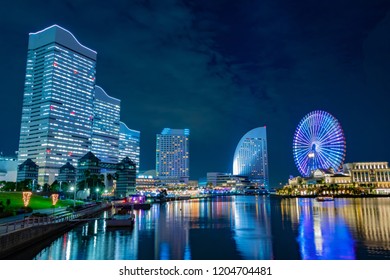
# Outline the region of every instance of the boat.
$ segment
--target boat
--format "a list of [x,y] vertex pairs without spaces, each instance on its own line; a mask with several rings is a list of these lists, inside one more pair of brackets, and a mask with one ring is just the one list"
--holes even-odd
[[134,226],[135,218],[135,216],[132,209],[129,210],[124,208],[114,208],[113,206],[112,210],[113,214],[108,218],[106,220],[106,227],[130,227]]
[[325,201],[332,201],[334,200],[333,196],[317,196],[316,199],[318,201],[322,201],[320,202]]
[[151,203],[148,203],[146,200],[146,196],[142,195],[133,195],[129,197],[128,198],[128,202],[124,204],[124,207],[129,208],[129,207],[135,210],[149,210],[151,207]]

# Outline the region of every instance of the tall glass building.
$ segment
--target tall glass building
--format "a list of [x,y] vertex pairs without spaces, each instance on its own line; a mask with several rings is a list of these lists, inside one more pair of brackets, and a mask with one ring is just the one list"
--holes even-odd
[[30,158],[40,167],[38,180],[39,184],[50,183],[54,181],[60,167],[69,160],[73,165],[77,165],[77,160],[87,153],[91,148],[91,143],[93,115],[93,101],[95,86],[96,60],[97,53],[79,43],[72,33],[56,24],[38,32],[29,34],[29,38],[22,115],[19,148],[19,164]]
[[268,163],[267,143],[266,130],[266,126],[260,127],[251,130],[242,137],[237,146],[235,152],[233,160],[233,174],[235,175],[248,176],[248,178],[252,183],[256,183],[259,187],[260,186],[268,188],[269,184]]
[[157,134],[156,141],[156,171],[158,179],[169,181],[172,183],[176,182],[178,183],[183,182],[187,183],[189,178],[189,141],[190,129],[178,129],[164,128],[161,134]]
[[136,169],[137,175],[139,171],[140,159],[140,132],[135,130],[133,130],[127,127],[125,123],[121,122],[120,121],[119,140],[119,161],[122,161],[124,158],[129,157],[136,165]]
[[94,115],[93,115],[92,138],[92,153],[103,162],[110,163],[116,163],[123,158],[118,158],[119,137],[120,125],[120,100],[109,96],[100,86],[95,86],[95,93],[93,105]]

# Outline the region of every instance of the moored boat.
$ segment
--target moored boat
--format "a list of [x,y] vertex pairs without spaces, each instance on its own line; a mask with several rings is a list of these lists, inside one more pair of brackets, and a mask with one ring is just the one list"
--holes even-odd
[[112,213],[110,217],[106,219],[106,227],[131,227],[134,225],[135,219],[135,215],[133,211],[134,210],[133,208],[127,209],[122,207],[118,208],[113,206],[111,212]]
[[135,219],[135,215],[132,213],[128,214],[115,214],[111,216],[112,217],[106,219],[106,227],[131,227],[134,225]]
[[334,200],[333,196],[317,196],[316,199],[318,201],[332,201]]

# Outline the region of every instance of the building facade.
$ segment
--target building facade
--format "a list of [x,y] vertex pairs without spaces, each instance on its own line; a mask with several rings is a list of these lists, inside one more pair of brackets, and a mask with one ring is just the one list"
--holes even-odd
[[16,157],[13,157],[0,155],[0,181],[12,182],[16,182],[17,176],[17,174],[18,162]]
[[127,157],[123,159],[117,164],[117,178],[115,192],[114,190],[115,197],[120,198],[128,196],[136,193],[136,164],[128,157]]
[[35,33],[29,33],[29,39],[25,82],[18,159],[20,165],[29,158],[36,162],[39,167],[38,180],[40,184],[52,183],[58,174],[59,168],[69,161],[76,166],[78,159],[88,152],[91,147],[91,139],[93,115],[93,99],[95,87],[96,59],[96,52],[80,44],[72,33],[57,25],[54,25]]
[[98,176],[101,174],[101,160],[95,156],[92,152],[88,152],[82,157],[78,160],[77,171],[77,182],[79,182],[87,179],[95,175]]
[[17,182],[21,182],[25,180],[30,180],[32,181],[32,185],[33,187],[37,185],[38,175],[39,166],[33,161],[30,159],[28,159],[18,166],[17,181]]
[[101,161],[109,163],[118,163],[119,159],[119,148],[120,115],[120,100],[109,96],[100,86],[95,86],[95,90],[93,106],[94,114],[93,114],[92,137],[92,146],[91,150]]
[[249,180],[259,186],[263,187],[268,188],[269,184],[268,163],[267,141],[266,130],[266,126],[260,127],[251,130],[242,137],[237,146],[235,152],[233,160],[233,175],[247,176]]
[[62,188],[62,184],[65,183],[68,185],[75,184],[76,182],[76,177],[77,173],[76,172],[76,168],[69,162],[66,163],[66,164],[62,166],[59,170],[59,174],[57,178],[57,180]]
[[121,122],[120,121],[119,138],[119,160],[121,160],[127,157],[129,157],[136,165],[137,174],[138,174],[140,165],[140,132],[132,129],[128,128],[125,123]]
[[369,185],[379,188],[390,188],[390,169],[387,162],[356,162],[354,163],[347,163],[343,165],[343,171],[351,176],[353,183]]
[[189,137],[190,133],[189,129],[178,129],[164,128],[162,132],[156,136],[156,170],[157,176],[162,182],[166,181],[170,184],[179,183],[187,183],[189,179]]
[[212,172],[208,172],[207,175],[207,185],[210,186],[215,187],[242,188],[248,187],[251,184],[246,176],[233,175],[229,173]]

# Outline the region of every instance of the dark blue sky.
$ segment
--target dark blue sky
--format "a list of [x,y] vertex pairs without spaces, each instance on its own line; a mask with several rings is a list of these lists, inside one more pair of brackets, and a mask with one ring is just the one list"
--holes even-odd
[[292,156],[292,138],[299,121],[310,111],[319,109],[327,111],[339,120],[344,130],[347,144],[346,162],[359,161],[390,161],[390,151],[388,147],[390,136],[389,114],[390,72],[390,0],[299,1],[279,0],[251,1],[247,0],[181,1],[164,0],[138,1],[17,1],[2,2],[0,12],[0,28],[2,36],[0,43],[0,77],[1,89],[0,118],[2,122],[0,130],[0,151],[11,155],[18,147],[28,36],[28,32],[35,32],[55,23],[71,31],[81,43],[97,51],[97,83],[110,95],[122,100],[121,118],[130,127],[141,131],[141,170],[154,169],[155,155],[155,135],[165,127],[191,128],[190,175],[194,180],[212,171],[231,172],[235,147],[242,135],[255,127],[267,125],[270,179],[273,186],[286,181],[289,175],[298,175]]

